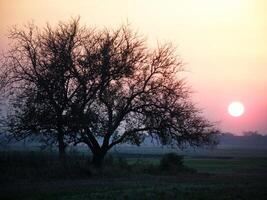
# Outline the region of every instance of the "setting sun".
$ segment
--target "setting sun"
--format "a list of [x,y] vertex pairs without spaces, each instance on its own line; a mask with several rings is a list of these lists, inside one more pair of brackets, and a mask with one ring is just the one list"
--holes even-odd
[[228,109],[229,114],[234,117],[238,117],[244,114],[244,105],[240,102],[233,102],[229,104]]

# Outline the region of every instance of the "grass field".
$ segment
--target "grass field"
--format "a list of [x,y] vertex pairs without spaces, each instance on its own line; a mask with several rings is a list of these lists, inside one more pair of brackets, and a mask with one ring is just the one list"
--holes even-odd
[[[196,171],[171,173],[173,174],[163,173],[154,169],[159,165],[162,154],[119,154],[113,155],[112,162],[107,160],[107,165],[102,171],[98,172],[91,171],[87,173],[87,158],[76,156],[70,157],[69,168],[62,171],[60,167],[57,170],[56,163],[56,158],[50,155],[41,156],[37,153],[25,156],[24,153],[16,153],[11,155],[1,152],[1,163],[0,199],[43,199],[54,200],[58,199],[67,200],[90,199],[151,199],[155,200],[160,199],[201,199],[205,200],[214,199],[253,199],[257,200],[266,199],[267,195],[267,158],[263,156],[246,156],[241,153],[232,157],[228,156],[185,156],[183,165]],[[154,170],[156,173],[150,173]]]

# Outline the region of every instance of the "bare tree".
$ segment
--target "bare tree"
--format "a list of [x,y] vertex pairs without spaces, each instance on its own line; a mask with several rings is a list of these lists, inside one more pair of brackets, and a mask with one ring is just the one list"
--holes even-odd
[[93,154],[93,162],[96,166],[101,164],[107,152],[115,145],[127,142],[139,145],[143,140],[148,135],[160,141],[163,145],[170,144],[179,146],[188,145],[196,146],[216,143],[215,136],[217,132],[212,123],[206,120],[190,100],[190,90],[181,76],[183,69],[181,60],[176,56],[175,51],[171,44],[160,45],[155,49],[150,49],[146,44],[144,39],[130,30],[128,26],[123,26],[116,30],[106,30],[98,31],[80,27],[77,19],[67,23],[60,23],[56,30],[48,26],[42,31],[33,26],[28,27],[28,31],[13,29],[10,36],[16,43],[9,53],[8,66],[11,70],[11,74],[13,86],[16,90],[13,107],[14,111],[10,122],[12,134],[25,137],[32,133],[43,134],[58,143],[60,155],[64,155],[65,145],[70,144],[86,143]]

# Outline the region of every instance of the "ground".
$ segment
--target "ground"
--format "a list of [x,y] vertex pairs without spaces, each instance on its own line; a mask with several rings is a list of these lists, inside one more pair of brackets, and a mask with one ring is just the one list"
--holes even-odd
[[[60,199],[64,200],[101,199],[151,199],[155,200],[160,199],[201,199],[205,200],[214,199],[218,200],[225,199],[258,199],[256,200],[266,199],[267,195],[267,157],[255,155],[251,153],[247,156],[241,152],[239,156],[236,155],[232,157],[227,154],[218,156],[199,156],[186,156],[184,159],[184,165],[194,170],[187,172],[183,172],[172,174],[168,174],[159,172],[155,173],[150,173],[148,171],[159,164],[161,155],[155,154],[120,154],[120,163],[124,164],[120,171],[115,168],[96,175],[89,175],[85,177],[81,174],[72,177],[38,178],[31,175],[30,178],[12,178],[6,181],[2,179],[0,187],[0,199],[36,199],[55,200]],[[28,173],[25,167],[17,167],[16,170],[21,170]],[[11,173],[3,167],[0,169],[4,173]],[[141,173],[135,168],[146,169]],[[123,170],[128,167],[130,169],[126,172]],[[6,179],[9,175],[5,176],[1,175]],[[2,162],[2,167],[6,164]]]

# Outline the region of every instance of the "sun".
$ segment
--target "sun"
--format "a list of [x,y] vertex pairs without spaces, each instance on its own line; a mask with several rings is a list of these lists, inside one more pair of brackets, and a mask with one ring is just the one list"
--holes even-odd
[[236,117],[238,117],[244,114],[245,108],[244,110],[244,106],[241,102],[235,101],[233,102],[231,102],[228,107],[228,112],[231,116]]

